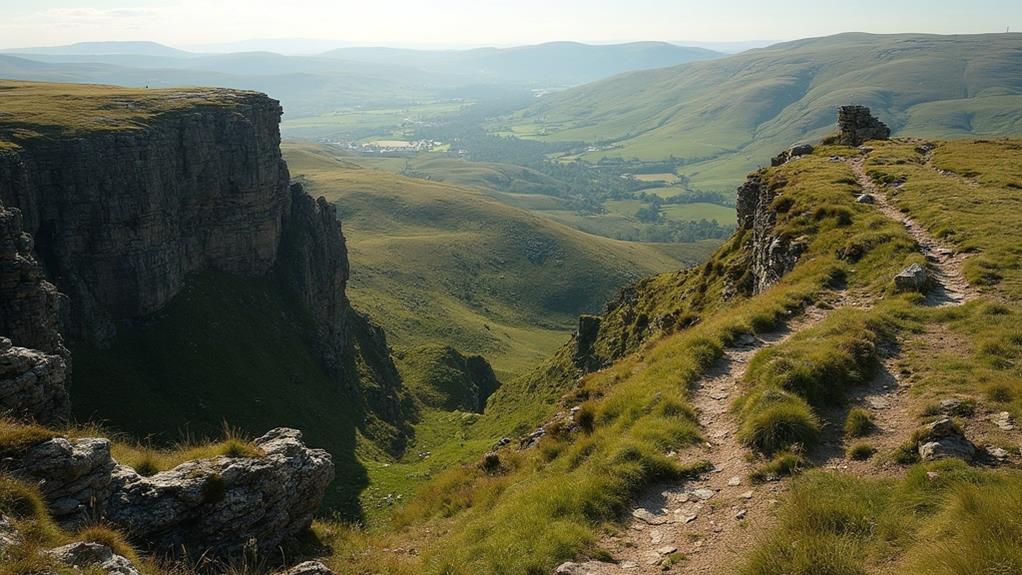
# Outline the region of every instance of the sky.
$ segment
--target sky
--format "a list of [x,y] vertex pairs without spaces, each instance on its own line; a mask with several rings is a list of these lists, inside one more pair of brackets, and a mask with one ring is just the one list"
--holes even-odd
[[747,0],[227,0],[0,0],[0,48],[60,45],[83,41],[148,40],[179,47],[260,38],[321,38],[357,45],[431,46],[444,47],[492,45],[501,46],[567,40],[600,43],[646,40],[709,42],[729,42],[745,40],[786,40],[851,31],[873,32],[986,33],[1022,30],[1022,0],[857,0],[853,2],[824,0],[751,1]]

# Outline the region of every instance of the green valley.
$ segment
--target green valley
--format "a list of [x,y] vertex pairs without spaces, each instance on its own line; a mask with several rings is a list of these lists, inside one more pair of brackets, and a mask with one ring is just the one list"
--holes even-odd
[[493,131],[510,130],[527,138],[550,142],[587,142],[593,146],[583,157],[594,162],[602,158],[679,159],[678,173],[688,176],[694,188],[727,191],[739,182],[739,174],[768,163],[773,154],[795,142],[818,140],[831,130],[833,107],[852,102],[871,107],[897,133],[939,138],[973,135],[1013,135],[1020,130],[1022,75],[1016,63],[1022,44],[1022,33],[975,36],[953,36],[845,34],[783,43],[722,59],[627,74],[557,94],[549,95],[525,110],[492,124]]

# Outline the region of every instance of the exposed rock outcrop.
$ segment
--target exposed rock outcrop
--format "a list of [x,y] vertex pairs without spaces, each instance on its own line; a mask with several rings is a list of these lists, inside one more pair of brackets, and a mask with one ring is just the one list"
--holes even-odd
[[772,204],[781,186],[772,185],[765,180],[762,173],[756,173],[749,176],[746,182],[738,188],[737,214],[738,224],[741,229],[748,230],[751,235],[747,266],[752,278],[751,294],[758,293],[770,287],[794,268],[799,258],[808,246],[805,238],[791,238],[775,231],[777,212]]
[[147,547],[170,552],[185,550],[194,557],[206,552],[224,555],[252,545],[267,551],[309,526],[335,473],[331,457],[323,450],[306,448],[297,430],[278,428],[254,441],[263,457],[220,457],[186,462],[173,469],[144,478],[130,468],[118,465],[111,456],[109,441],[100,438],[78,439],[53,438],[0,460],[0,469],[16,477],[39,485],[52,513],[65,527],[75,527],[97,518],[124,531],[131,539]]
[[65,358],[59,355],[49,354],[36,350],[12,346],[11,340],[0,336],[0,414],[5,414],[20,419],[31,420],[46,424],[58,423],[67,420],[70,408],[67,390],[68,372]]
[[913,264],[896,275],[894,279],[896,290],[902,292],[921,292],[925,291],[929,278],[927,270],[922,266],[918,264]]
[[870,140],[885,140],[890,137],[891,131],[884,123],[872,116],[871,111],[868,107],[860,106],[841,106],[838,112],[838,124],[839,130],[838,143],[849,146],[859,146]]
[[222,457],[185,463],[172,470],[144,478],[126,467],[119,467],[114,475],[115,490],[108,502],[104,516],[111,523],[122,528],[132,537],[155,547],[167,550],[185,549],[200,553],[207,551],[226,553],[237,551],[253,540],[262,551],[272,549],[288,537],[309,526],[334,475],[332,460],[327,451],[305,448],[298,430],[274,429],[254,442],[265,454],[260,458],[234,458]]

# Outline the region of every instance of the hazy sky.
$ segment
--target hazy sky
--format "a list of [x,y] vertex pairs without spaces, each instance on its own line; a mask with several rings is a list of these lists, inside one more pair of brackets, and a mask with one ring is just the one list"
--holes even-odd
[[151,40],[173,45],[236,41],[251,38],[325,38],[361,44],[442,45],[507,45],[559,40],[610,42],[638,40],[693,41],[783,40],[848,31],[962,33],[1022,31],[1022,0],[785,0],[781,1],[735,0],[190,0],[0,0],[0,48],[49,45],[102,40]]

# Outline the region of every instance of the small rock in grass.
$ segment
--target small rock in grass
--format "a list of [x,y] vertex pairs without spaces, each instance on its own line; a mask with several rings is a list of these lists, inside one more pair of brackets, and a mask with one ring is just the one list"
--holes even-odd
[[872,195],[868,194],[861,194],[856,198],[856,202],[862,204],[875,204],[875,199]]
[[1005,411],[997,414],[991,417],[991,421],[1000,429],[1006,431],[1014,430],[1015,426],[1012,418],[1009,412]]
[[741,494],[739,497],[743,499],[752,499],[754,494],[754,492],[750,490]]
[[657,549],[657,552],[661,555],[669,555],[677,551],[677,546],[666,545],[668,546],[663,546]]
[[730,486],[740,486],[742,481],[740,476],[734,476],[729,479],[728,484]]
[[744,519],[747,513],[747,509],[741,509],[736,512],[735,517],[735,518],[739,520]]

